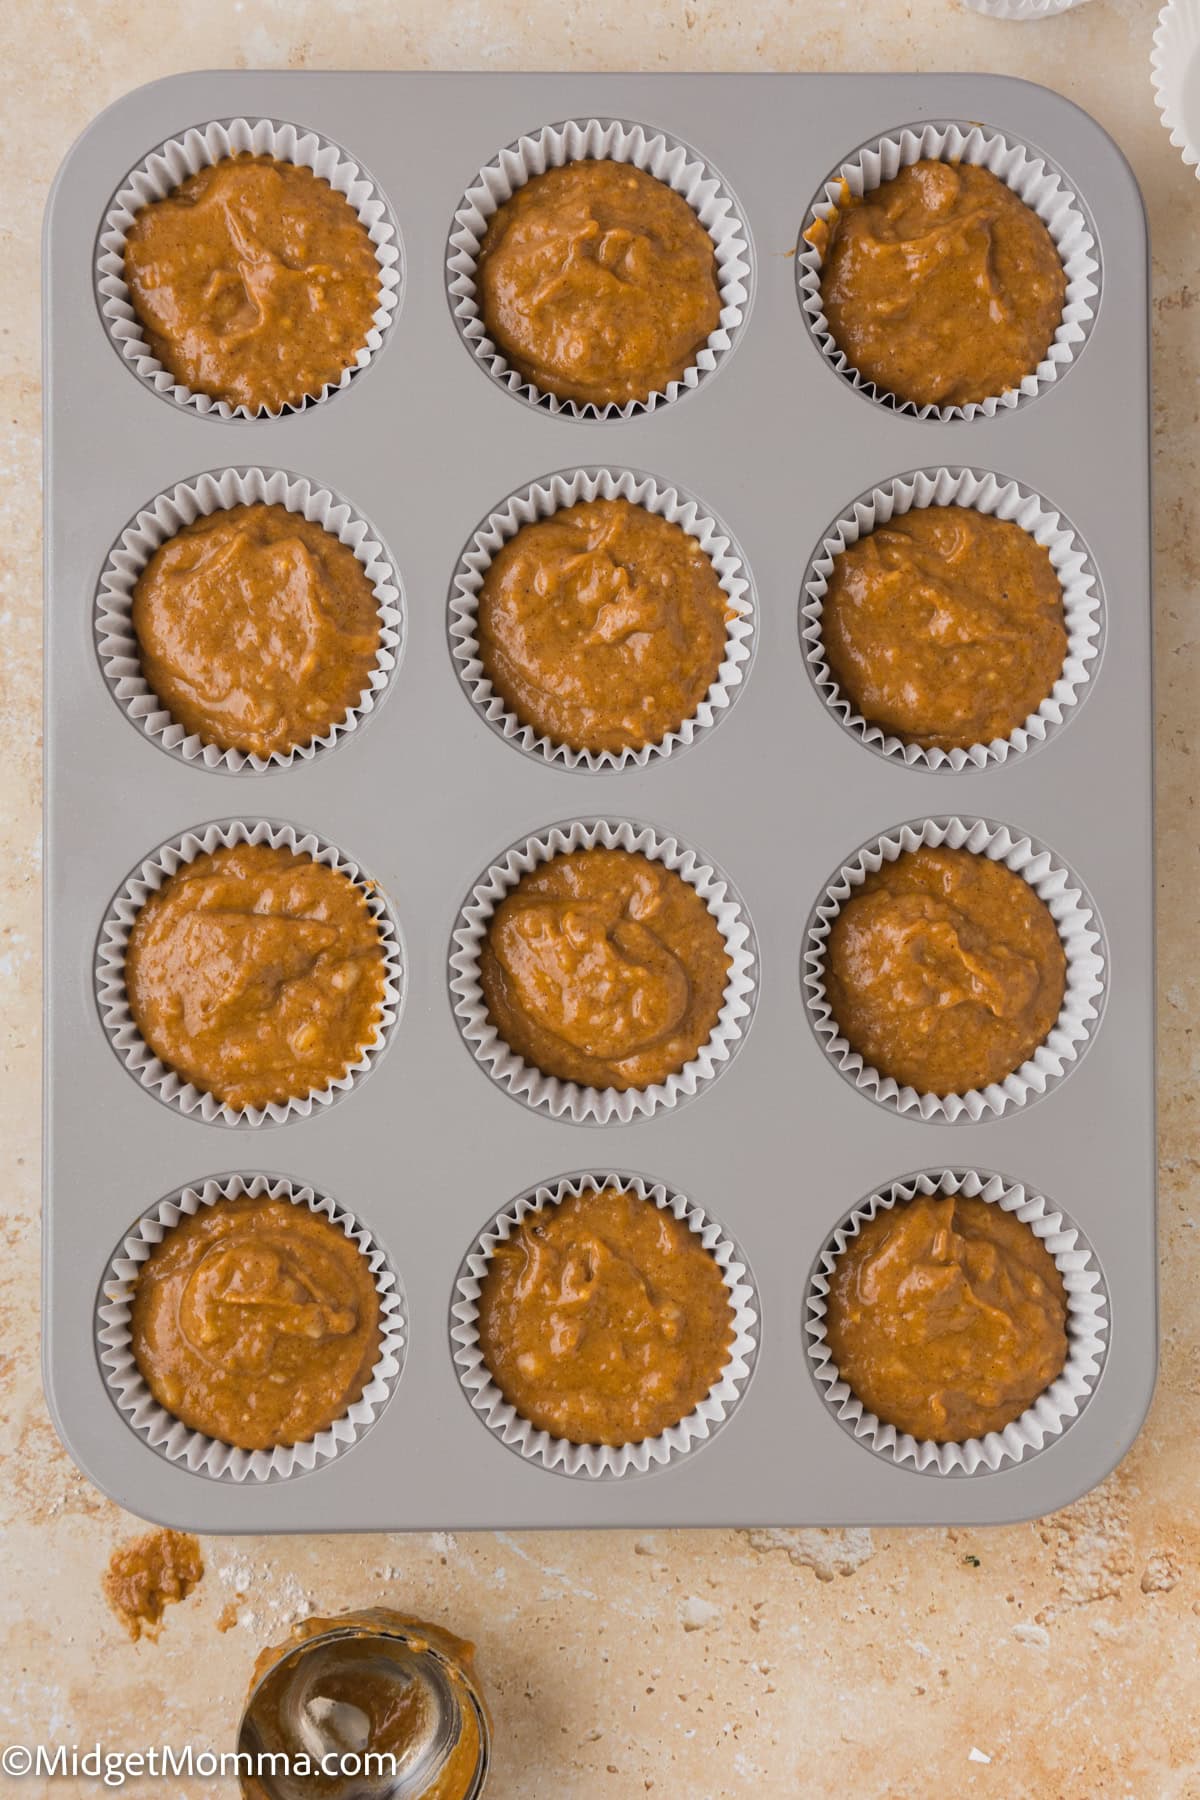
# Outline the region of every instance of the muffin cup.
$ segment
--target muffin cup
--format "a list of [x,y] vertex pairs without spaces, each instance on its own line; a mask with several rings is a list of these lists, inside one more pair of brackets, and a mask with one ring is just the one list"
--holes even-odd
[[[878,1455],[925,1473],[943,1475],[988,1474],[1031,1457],[1062,1434],[1083,1409],[1099,1381],[1108,1345],[1108,1299],[1093,1251],[1078,1227],[1040,1196],[1001,1176],[975,1170],[931,1170],[898,1180],[867,1197],[833,1233],[819,1257],[809,1280],[805,1322],[811,1371],[826,1403],[846,1430]],[[1038,1399],[1005,1429],[953,1444],[915,1439],[867,1411],[838,1373],[825,1332],[829,1282],[838,1258],[870,1218],[921,1193],[976,1197],[1017,1215],[1050,1252],[1066,1286],[1068,1354],[1063,1371]]]
[[[357,729],[381,701],[401,655],[404,624],[401,588],[391,558],[369,523],[326,489],[279,471],[254,467],[207,472],[160,494],[129,523],[110,553],[102,573],[96,599],[95,630],[102,669],[114,698],[128,718],[160,747],[190,764],[236,773],[261,773],[311,759]],[[133,589],[156,550],[194,520],[235,506],[256,504],[279,505],[321,527],[353,552],[373,586],[381,628],[375,667],[357,704],[323,736],[288,751],[274,751],[267,757],[235,749],[223,749],[177,723],[146,681],[132,621]]]
[[[396,1273],[368,1230],[334,1199],[278,1176],[237,1174],[180,1189],[141,1217],[114,1253],[101,1284],[96,1311],[97,1350],[102,1373],[112,1399],[126,1421],[159,1455],[199,1475],[238,1482],[278,1480],[305,1473],[349,1449],[373,1423],[393,1393],[403,1366],[406,1331],[403,1295]],[[363,1395],[326,1429],[302,1443],[268,1450],[246,1451],[187,1427],[155,1400],[134,1359],[130,1325],[133,1293],[138,1274],[153,1250],[185,1216],[197,1215],[202,1208],[244,1195],[285,1200],[325,1217],[355,1242],[368,1264],[379,1296],[381,1340],[377,1359]]]
[[[937,1123],[974,1123],[1009,1112],[1040,1097],[1072,1071],[1098,1029],[1105,994],[1106,955],[1101,927],[1093,901],[1072,871],[1038,841],[986,821],[951,817],[906,823],[861,847],[831,879],[807,922],[803,960],[803,986],[809,1019],[820,1043],[841,1074],[869,1098],[902,1114]],[[919,1092],[865,1063],[841,1033],[827,995],[825,974],[828,939],[835,918],[866,876],[906,852],[943,846],[985,856],[1019,874],[1043,901],[1054,919],[1066,957],[1066,987],[1058,1020],[1031,1057],[1001,1083],[944,1096]]]
[[1196,135],[1194,101],[1190,112],[1185,87],[1189,75],[1200,63],[1200,0],[1168,0],[1159,15],[1153,38],[1151,73],[1155,102],[1172,144],[1181,151],[1184,164],[1192,168],[1200,180],[1200,136]]
[[1053,17],[1086,3],[1086,0],[963,0],[964,4],[975,12],[994,18],[1022,22]]
[[[796,276],[800,303],[813,338],[825,359],[857,390],[900,413],[925,419],[950,420],[993,416],[1002,407],[1010,408],[1032,398],[1061,376],[1079,352],[1091,328],[1099,298],[1099,266],[1093,230],[1075,194],[1068,189],[1063,176],[1037,152],[985,126],[931,123],[897,129],[859,149],[822,184],[821,192],[809,208],[796,250]],[[921,405],[903,399],[863,378],[834,340],[824,313],[820,285],[822,249],[808,239],[814,224],[832,219],[846,190],[858,198],[894,178],[902,168],[924,158],[983,166],[1012,189],[1043,221],[1062,260],[1067,283],[1062,318],[1042,361],[1023,378],[1019,388],[964,405]]]
[[[317,1108],[333,1104],[370,1073],[387,1044],[400,1011],[403,986],[402,948],[398,926],[380,889],[355,863],[313,832],[302,835],[289,825],[231,820],[198,827],[159,847],[131,873],[115,896],[98,936],[95,972],[96,995],[102,1023],[116,1053],[141,1086],[154,1097],[207,1124],[254,1127],[311,1116]],[[386,968],[382,1012],[372,1041],[345,1075],[325,1088],[264,1107],[235,1108],[188,1082],[155,1055],[139,1032],[131,1012],[125,981],[125,954],[132,924],[145,901],[182,867],[219,848],[242,844],[282,847],[343,873],[367,898],[368,907],[377,924]]]
[[[661,131],[630,122],[590,118],[548,125],[504,148],[475,178],[456,209],[447,247],[446,282],[452,313],[465,344],[490,376],[514,395],[545,410],[577,419],[628,419],[650,412],[700,384],[729,352],[750,307],[751,259],[748,229],[738,204],[721,176],[688,145]],[[687,201],[714,242],[721,311],[719,324],[680,379],[645,399],[619,404],[580,403],[545,393],[511,367],[488,336],[477,300],[477,258],[491,217],[530,178],[567,163],[601,158],[630,164],[662,181]]]
[[[641,473],[601,468],[558,472],[510,497],[478,526],[462,555],[452,583],[449,618],[451,652],[465,691],[489,725],[508,743],[549,763],[593,773],[645,765],[689,744],[721,718],[738,693],[750,666],[754,637],[754,609],[747,566],[728,530],[691,496]],[[734,616],[727,625],[724,659],[711,686],[693,715],[655,743],[618,752],[575,750],[524,724],[495,691],[481,661],[477,636],[478,597],[488,568],[501,547],[524,526],[576,504],[598,500],[627,500],[677,525],[699,544],[711,561]]]
[[[476,1061],[507,1092],[529,1108],[580,1124],[628,1123],[689,1100],[725,1069],[748,1031],[756,995],[757,947],[749,916],[728,878],[691,848],[646,826],[626,821],[592,820],[559,823],[513,846],[478,879],[462,907],[452,935],[449,976],[452,1006],[462,1034]],[[639,853],[675,872],[700,894],[717,923],[731,961],[721,1011],[710,1037],[691,1061],[664,1081],[643,1089],[595,1089],[542,1073],[510,1048],[488,1016],[479,976],[480,950],[499,902],[531,871],[559,854],[598,847]]]
[[[712,1437],[736,1407],[752,1372],[757,1352],[758,1298],[753,1279],[740,1249],[698,1205],[667,1187],[625,1172],[572,1174],[528,1190],[502,1211],[481,1235],[459,1269],[451,1310],[451,1342],[459,1379],[470,1404],[500,1441],[528,1460],[560,1474],[597,1479],[643,1474],[682,1456]],[[734,1314],[734,1341],[720,1379],[692,1412],[658,1436],[619,1446],[575,1444],[532,1426],[502,1395],[484,1361],[478,1333],[478,1300],[490,1258],[498,1244],[509,1239],[523,1219],[573,1196],[599,1192],[610,1185],[629,1190],[688,1225],[719,1266]]]
[[[801,636],[810,676],[827,707],[845,728],[876,752],[912,767],[948,773],[997,765],[1042,743],[1062,725],[1085,693],[1100,651],[1102,618],[1099,579],[1089,556],[1073,527],[1038,494],[990,473],[941,467],[901,476],[864,494],[828,529],[808,568],[801,605]],[[1061,585],[1068,642],[1063,668],[1049,696],[1008,737],[949,751],[915,745],[866,721],[841,690],[827,662],[822,637],[824,603],[836,555],[878,527],[914,509],[953,504],[1016,523],[1046,549]]]
[[[121,357],[153,391],[199,413],[227,420],[276,417],[308,409],[344,388],[381,348],[400,299],[402,272],[398,233],[386,204],[371,178],[338,147],[317,133],[272,120],[236,118],[192,128],[159,146],[128,174],[109,205],[99,235],[94,275],[98,303],[108,334]],[[344,369],[340,380],[277,410],[261,407],[255,411],[191,390],[178,382],[149,349],[124,276],[124,252],[128,233],[139,210],[163,198],[200,169],[241,153],[266,155],[310,169],[348,200],[371,239],[379,267],[379,293],[373,322],[353,368]]]

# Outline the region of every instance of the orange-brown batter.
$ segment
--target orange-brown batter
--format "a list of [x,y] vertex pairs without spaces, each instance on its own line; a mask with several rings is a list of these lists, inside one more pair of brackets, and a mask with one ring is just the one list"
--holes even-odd
[[282,1102],[326,1088],[359,1061],[381,1019],[386,975],[379,930],[363,892],[343,874],[283,847],[239,845],[200,856],[182,867],[148,898],[134,920],[126,950],[125,981],[131,1011],[141,1036],[158,1057],[186,1080],[235,1108]]
[[597,406],[643,401],[681,377],[721,320],[714,243],[687,201],[665,184],[630,164],[588,159],[532,176],[491,218],[479,252],[477,277],[481,313],[490,339],[515,369],[544,393]]
[[620,1445],[656,1436],[690,1414],[721,1377],[733,1338],[733,1312],[720,1268],[689,1226],[633,1191],[612,1187],[575,1196],[526,1217],[509,1239],[497,1245],[490,1258],[479,1299],[479,1339],[485,1363],[505,1398],[534,1426],[573,1443]]
[[731,960],[715,919],[695,889],[674,872],[640,854],[600,848],[560,854],[526,874],[496,909],[480,953],[480,980],[489,1016],[510,1048],[545,1074],[597,1088],[646,1088],[684,1067],[708,1040],[719,1015]]
[[135,1642],[144,1634],[154,1641],[159,1634],[166,1606],[184,1600],[204,1576],[204,1563],[198,1539],[189,1533],[164,1528],[150,1532],[114,1548],[102,1581],[103,1592],[114,1613]]
[[365,1389],[378,1356],[381,1335],[379,1298],[371,1271],[357,1244],[327,1218],[291,1200],[244,1196],[220,1200],[182,1218],[152,1251],[138,1273],[131,1310],[131,1351],[156,1402],[191,1429],[246,1450],[262,1450],[309,1440],[344,1414]]
[[724,658],[729,606],[712,563],[696,541],[675,524],[623,499],[579,503],[523,527],[498,551],[485,576],[478,600],[478,653],[492,685],[524,725],[576,750],[619,752],[659,741],[693,715],[714,681]]
[[948,750],[1008,737],[1049,695],[1062,671],[1067,644],[1061,588],[1047,551],[1017,524],[953,505],[914,509],[863,537],[836,556],[822,610],[821,632],[826,658],[838,685],[867,721],[914,744]]
[[157,549],[136,583],[131,614],[145,677],[158,699],[179,724],[208,743],[265,757],[299,747],[325,736],[361,699],[379,655],[380,623],[373,587],[353,551],[320,526],[279,505],[239,505],[195,520]]
[[923,1196],[874,1215],[837,1259],[829,1281],[827,1336],[836,1369],[865,1407],[884,1422],[921,1440],[960,1442],[1000,1430],[1020,1416],[1061,1373],[1067,1356],[1065,1287],[1052,1256],[1025,1223],[978,1197]]
[[[433,1783],[422,1790],[419,1800],[467,1800],[479,1793],[484,1757],[483,1728],[489,1718],[474,1675],[474,1645],[439,1627],[380,1606],[329,1617],[310,1617],[297,1626],[283,1644],[266,1647],[256,1660],[247,1692],[255,1727],[256,1748],[268,1754],[297,1755],[303,1747],[290,1723],[295,1708],[294,1685],[307,1679],[305,1648],[329,1632],[341,1633],[335,1651],[317,1646],[310,1652],[323,1658],[313,1691],[319,1701],[357,1710],[366,1720],[366,1751],[396,1756],[398,1770],[404,1770],[406,1753],[426,1739],[431,1704],[426,1691],[415,1684],[405,1689],[386,1677],[377,1666],[378,1633],[399,1636],[414,1654],[432,1651],[442,1660],[458,1706],[459,1732],[448,1758]],[[341,1792],[344,1778],[315,1774],[309,1779],[313,1796]],[[240,1778],[244,1800],[268,1800],[263,1785],[252,1776]],[[248,1748],[245,1727],[238,1748]]]
[[831,1008],[841,1033],[868,1064],[903,1085],[941,1096],[999,1083],[1022,1064],[1046,1038],[1058,1017],[1065,989],[1065,954],[1051,913],[1027,882],[1002,864],[966,850],[920,848],[870,873],[837,915],[829,937],[826,985]]
[[916,405],[967,405],[1018,387],[1045,357],[1061,319],[1067,283],[1058,252],[1043,222],[1009,187],[986,168],[923,159],[859,199],[847,193],[831,219],[810,228],[807,237],[823,252],[821,294],[830,332],[854,369],[880,388]]
[[309,169],[265,156],[240,154],[198,170],[164,198],[141,209],[129,230],[124,253],[125,279],[152,353],[188,389],[254,411],[293,405],[339,381],[365,344],[378,304],[380,272],[371,238],[348,201]]

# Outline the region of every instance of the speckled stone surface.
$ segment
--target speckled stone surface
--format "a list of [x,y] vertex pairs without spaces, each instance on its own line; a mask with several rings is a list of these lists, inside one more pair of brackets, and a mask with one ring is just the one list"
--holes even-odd
[[[566,8],[554,0],[441,0],[216,1],[190,10],[88,0],[48,5],[16,0],[0,12],[6,91],[0,126],[2,526],[0,533],[0,977],[2,1204],[0,1284],[0,1639],[8,1647],[0,1693],[0,1742],[229,1747],[253,1655],[306,1612],[382,1602],[427,1614],[474,1638],[497,1719],[497,1763],[489,1800],[741,1800],[745,1796],[918,1800],[930,1794],[1059,1800],[1200,1797],[1200,1719],[1195,1702],[1200,1632],[1200,1252],[1196,1229],[1200,891],[1193,747],[1200,708],[1200,567],[1194,503],[1200,479],[1200,188],[1157,123],[1147,68],[1156,7],[1147,0],[1101,0],[1035,25],[992,22],[945,0],[879,0],[866,10],[833,0],[672,0],[657,9],[622,0]],[[93,1490],[59,1449],[42,1400],[37,1367],[39,1020],[39,236],[42,207],[56,165],[91,115],[138,83],[180,70],[213,65],[414,68],[976,69],[1024,76],[1054,87],[1097,115],[1129,156],[1149,204],[1153,244],[1160,895],[1162,1378],[1147,1428],[1117,1473],[1079,1505],[1040,1523],[989,1532],[811,1531],[205,1540],[207,1575],[187,1601],[169,1609],[159,1641],[131,1645],[106,1607],[99,1583],[112,1546],[143,1528]],[[201,1800],[234,1793],[233,1782],[202,1779],[132,1782],[127,1792]],[[70,1796],[103,1791],[92,1781],[0,1781],[5,1794]]]

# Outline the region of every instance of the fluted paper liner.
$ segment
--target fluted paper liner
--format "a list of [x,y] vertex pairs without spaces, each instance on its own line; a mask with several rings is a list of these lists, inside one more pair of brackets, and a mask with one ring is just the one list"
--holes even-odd
[[1200,0],[1169,0],[1160,12],[1153,38],[1151,73],[1155,102],[1172,144],[1181,151],[1184,164],[1192,168],[1200,180],[1200,135],[1197,131],[1195,101],[1188,99],[1186,88],[1189,81],[1194,85],[1200,61]]
[[1086,3],[1086,0],[964,0],[964,4],[974,11],[989,17],[1010,21],[1025,22],[1053,17]]
[[[138,377],[159,394],[197,412],[228,420],[276,417],[305,410],[346,387],[380,349],[395,314],[401,291],[402,271],[398,233],[385,202],[370,176],[338,146],[315,132],[285,122],[241,117],[190,129],[160,145],[127,175],[109,205],[100,231],[95,268],[95,284],[101,315],[116,350]],[[264,406],[254,411],[189,389],[175,380],[150,349],[125,280],[124,253],[128,231],[140,209],[163,198],[200,169],[241,153],[265,155],[310,169],[349,202],[370,237],[379,267],[379,290],[375,317],[353,367],[345,368],[339,381],[275,411]]]
[[[210,769],[259,773],[311,759],[357,729],[381,701],[401,655],[404,624],[401,588],[392,560],[369,522],[325,488],[278,470],[250,467],[207,472],[161,493],[131,521],[113,547],[101,575],[96,602],[95,630],[102,669],[112,694],[128,718],[155,743],[185,761]],[[137,582],[156,550],[194,520],[240,505],[278,505],[320,526],[353,552],[374,589],[381,631],[376,661],[360,700],[321,737],[266,757],[236,749],[224,749],[179,725],[145,678],[132,619],[133,592]]]
[[[406,1332],[404,1301],[398,1277],[368,1230],[346,1208],[330,1197],[276,1175],[251,1174],[212,1179],[177,1191],[141,1217],[112,1256],[99,1292],[96,1319],[97,1348],[103,1376],[115,1405],[131,1427],[162,1457],[202,1476],[239,1482],[278,1480],[310,1471],[350,1448],[372,1424],[390,1398],[403,1368]],[[375,1281],[381,1311],[379,1352],[365,1391],[346,1413],[310,1440],[269,1450],[246,1451],[190,1428],[165,1410],[154,1398],[134,1358],[130,1326],[132,1303],[137,1276],[155,1248],[184,1217],[243,1195],[287,1200],[327,1219],[357,1244]]]
[[[452,583],[449,622],[451,648],[460,679],[475,707],[504,740],[551,763],[592,772],[640,766],[688,745],[721,719],[740,690],[749,667],[754,640],[754,609],[746,564],[727,529],[700,502],[674,486],[663,486],[649,475],[600,467],[555,473],[511,496],[476,528],[460,560]],[[712,563],[733,616],[727,624],[724,658],[710,687],[694,714],[655,743],[618,752],[576,750],[521,722],[495,690],[480,661],[477,628],[479,592],[495,554],[524,526],[579,503],[598,500],[627,500],[677,525],[699,544]]]
[[[725,358],[748,311],[751,289],[749,233],[739,206],[723,179],[690,146],[664,132],[635,123],[591,118],[548,125],[506,147],[479,173],[456,208],[447,248],[446,280],[451,309],[463,341],[488,374],[511,393],[550,412],[580,419],[627,419],[647,413],[698,386]],[[528,179],[569,162],[600,159],[629,163],[666,184],[687,201],[713,240],[721,311],[719,324],[680,378],[646,399],[617,404],[578,403],[543,392],[511,366],[488,336],[477,299],[476,262],[490,219]]]
[[[806,215],[796,251],[796,279],[803,314],[822,354],[852,385],[871,398],[907,415],[944,420],[986,417],[1029,400],[1061,376],[1079,352],[1091,328],[1099,298],[1100,269],[1092,227],[1076,197],[1058,171],[1034,150],[985,126],[942,122],[899,128],[856,150],[825,182]],[[984,167],[1011,188],[1043,221],[1063,263],[1067,283],[1062,318],[1041,362],[1022,379],[1020,387],[964,405],[922,405],[906,401],[866,380],[852,365],[831,334],[819,291],[823,251],[806,236],[816,221],[829,221],[846,189],[857,198],[894,178],[903,167],[923,159],[965,162]]]
[[[501,1212],[481,1235],[459,1269],[451,1312],[451,1336],[455,1366],[471,1406],[504,1444],[527,1459],[562,1474],[596,1479],[648,1473],[711,1439],[737,1405],[752,1372],[757,1352],[758,1298],[751,1273],[739,1248],[695,1202],[667,1187],[624,1172],[588,1173],[566,1176],[530,1189]],[[733,1311],[734,1340],[720,1378],[694,1410],[660,1435],[620,1446],[575,1444],[532,1426],[501,1393],[485,1363],[478,1335],[478,1300],[492,1253],[529,1215],[554,1206],[570,1196],[602,1191],[606,1186],[629,1190],[688,1225],[719,1266]]]
[[[509,1094],[531,1108],[576,1123],[626,1123],[688,1100],[726,1068],[748,1029],[755,999],[757,948],[748,914],[728,878],[682,841],[629,821],[590,820],[557,824],[513,846],[479,878],[462,907],[453,932],[449,968],[452,1005],[462,1034],[477,1063]],[[690,1062],[663,1082],[643,1089],[597,1089],[542,1073],[510,1048],[489,1018],[479,979],[479,954],[491,920],[500,903],[525,874],[560,854],[599,847],[639,853],[673,871],[696,890],[717,922],[731,961],[721,1011],[709,1039]]]
[[[1098,1382],[1108,1346],[1108,1299],[1095,1255],[1080,1229],[1042,1196],[997,1174],[949,1169],[928,1171],[899,1180],[868,1196],[831,1235],[810,1278],[805,1321],[811,1370],[827,1405],[855,1439],[896,1464],[939,1475],[985,1474],[1027,1460],[1063,1434],[1087,1403]],[[834,1365],[825,1329],[830,1280],[838,1258],[867,1222],[879,1212],[907,1202],[920,1193],[973,1196],[1017,1215],[1044,1245],[1062,1276],[1067,1298],[1067,1360],[1061,1373],[1027,1410],[1001,1431],[955,1443],[919,1440],[881,1421],[864,1407]]]
[[[1074,527],[1038,493],[991,473],[939,467],[899,477],[859,497],[827,531],[807,571],[801,606],[801,633],[808,670],[826,706],[847,729],[873,750],[911,767],[953,772],[996,765],[1045,741],[1061,726],[1084,695],[1100,651],[1102,630],[1100,585],[1094,566]],[[1007,737],[952,750],[921,747],[867,722],[840,688],[826,660],[822,636],[824,602],[837,555],[874,530],[914,509],[955,504],[1017,524],[1047,550],[1062,590],[1067,643],[1064,665],[1048,697]]]
[[[397,924],[380,889],[342,852],[312,832],[302,834],[289,825],[231,820],[197,827],[160,846],[131,873],[114,898],[100,931],[96,954],[95,983],[101,1021],[118,1056],[141,1086],[156,1098],[205,1123],[255,1127],[313,1115],[314,1109],[334,1103],[371,1072],[392,1033],[400,1010],[403,986],[402,948]],[[177,871],[200,856],[237,843],[285,848],[340,872],[363,893],[378,928],[385,969],[382,1011],[371,1041],[358,1060],[344,1075],[327,1087],[268,1106],[235,1108],[193,1085],[157,1057],[143,1039],[132,1016],[125,984],[125,952],[133,922],[145,901]]]
[[[828,883],[806,927],[802,976],[807,1013],[819,1042],[838,1070],[862,1093],[897,1112],[929,1122],[970,1123],[1003,1115],[1042,1096],[1074,1069],[1099,1025],[1105,990],[1107,956],[1096,907],[1077,877],[1055,854],[1028,836],[989,821],[949,817],[904,824],[861,847]],[[825,969],[828,939],[835,917],[867,875],[906,852],[946,846],[990,857],[1024,878],[1045,904],[1055,922],[1066,958],[1066,987],[1058,1020],[1031,1057],[1001,1083],[946,1096],[918,1092],[866,1063],[841,1033],[826,994]]]

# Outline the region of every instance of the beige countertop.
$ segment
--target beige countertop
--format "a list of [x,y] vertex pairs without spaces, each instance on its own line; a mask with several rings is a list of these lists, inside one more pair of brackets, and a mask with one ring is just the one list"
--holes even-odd
[[[1195,515],[1200,453],[1200,188],[1156,119],[1149,80],[1152,0],[1098,0],[1060,18],[1029,25],[993,23],[944,0],[884,0],[862,9],[838,0],[674,0],[656,9],[625,0],[566,8],[555,0],[394,1],[220,0],[189,9],[105,0],[13,1],[0,19],[6,81],[0,152],[3,442],[0,699],[0,985],[4,1256],[0,1266],[0,1635],[9,1647],[0,1698],[0,1742],[230,1747],[239,1697],[257,1649],[306,1613],[381,1602],[433,1616],[474,1639],[497,1719],[498,1761],[488,1800],[853,1796],[881,1800],[938,1793],[1037,1800],[1200,1796],[1200,1720],[1195,1703],[1200,1633],[1200,1254],[1193,1211],[1200,1175],[1196,949],[1200,909],[1193,746],[1200,707],[1200,582]],[[105,1606],[99,1582],[112,1547],[142,1527],[94,1491],[59,1448],[43,1404],[37,1365],[39,1020],[39,226],[48,183],[71,141],[95,112],[137,84],[174,71],[209,66],[418,68],[977,69],[1031,77],[1091,110],[1129,156],[1148,202],[1153,240],[1160,896],[1162,1375],[1148,1426],[1116,1475],[1075,1507],[1035,1524],[989,1531],[799,1531],[204,1540],[207,1575],[188,1601],[170,1609],[159,1641],[130,1644]],[[233,1784],[201,1779],[129,1786],[147,1795],[230,1795]],[[15,1795],[99,1793],[93,1782],[6,1783]]]

